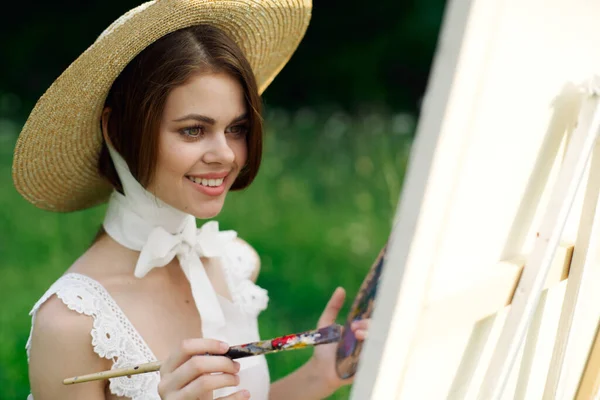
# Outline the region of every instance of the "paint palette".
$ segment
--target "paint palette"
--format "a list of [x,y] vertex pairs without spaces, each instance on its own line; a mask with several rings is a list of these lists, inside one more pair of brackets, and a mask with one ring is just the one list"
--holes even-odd
[[362,283],[358,293],[354,300],[345,322],[341,339],[338,343],[336,358],[336,372],[341,379],[346,379],[352,377],[356,372],[363,343],[363,341],[358,341],[350,328],[351,323],[356,320],[360,320],[370,318],[374,307],[375,298],[379,284],[380,277],[383,269],[384,259],[386,251],[386,246],[384,246]]

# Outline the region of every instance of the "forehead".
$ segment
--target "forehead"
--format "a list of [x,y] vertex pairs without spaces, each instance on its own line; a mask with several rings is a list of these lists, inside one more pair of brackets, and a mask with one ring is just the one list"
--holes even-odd
[[243,89],[239,82],[229,74],[218,72],[220,73],[203,73],[192,76],[186,83],[173,89],[168,96],[165,106],[164,117],[172,118],[193,113],[198,113],[214,119],[218,121],[236,118],[247,111]]

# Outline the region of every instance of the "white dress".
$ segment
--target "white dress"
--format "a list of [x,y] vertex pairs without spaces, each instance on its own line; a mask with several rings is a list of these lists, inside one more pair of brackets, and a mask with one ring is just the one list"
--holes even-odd
[[[68,273],[59,278],[34,306],[30,314],[32,318],[32,331],[36,313],[40,306],[54,294],[71,310],[93,317],[93,327],[91,333],[93,349],[99,356],[113,361],[112,368],[128,367],[157,360],[147,344],[103,286],[87,276],[75,273]],[[267,307],[268,299],[267,292],[252,281],[251,276],[255,268],[255,259],[249,248],[241,242],[231,241],[222,259],[222,263],[233,302],[219,296],[219,300],[227,322],[222,334],[232,344],[240,344],[260,340],[257,323],[258,314]],[[267,400],[270,386],[270,377],[264,356],[257,356],[236,360],[241,364],[240,373],[240,385],[235,388],[225,388],[214,392],[215,399],[241,389],[248,389],[253,400]],[[149,373],[110,379],[109,389],[112,394],[136,400],[160,400],[157,389],[160,377],[158,372]],[[31,336],[26,345],[27,354],[29,359]],[[31,394],[27,400],[34,400]]]

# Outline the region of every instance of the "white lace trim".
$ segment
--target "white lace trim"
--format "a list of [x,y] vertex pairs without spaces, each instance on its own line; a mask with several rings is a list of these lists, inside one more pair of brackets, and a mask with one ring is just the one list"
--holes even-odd
[[[132,366],[138,364],[157,360],[156,358],[140,335],[105,289],[96,281],[86,276],[74,273],[70,273],[60,278],[33,308],[31,314],[35,319],[35,314],[42,303],[55,294],[70,309],[82,314],[94,317],[93,326],[91,333],[93,349],[99,356],[113,361],[112,369]],[[137,400],[161,400],[158,395],[157,388],[160,377],[158,372],[109,379],[109,387],[112,394]],[[31,337],[27,345],[27,352],[29,358],[30,343]]]
[[[32,318],[31,332],[33,332],[36,311],[54,294],[71,310],[93,317],[94,321],[91,333],[93,349],[99,356],[113,361],[112,369],[131,366],[157,360],[142,337],[103,286],[89,277],[75,273],[69,273],[58,279],[34,306],[30,314]],[[234,305],[249,316],[255,317],[266,308],[269,300],[268,292],[255,284],[251,279],[256,267],[255,257],[249,246],[234,240],[222,265],[224,270]],[[137,400],[160,400],[157,389],[160,376],[158,372],[130,376],[128,377],[110,378],[109,388],[112,394]],[[26,345],[28,362],[30,353],[31,333]],[[31,395],[27,400],[34,400]]]
[[254,254],[249,246],[237,241],[233,241],[230,250],[226,253],[230,261],[224,263],[224,270],[232,298],[233,303],[245,313],[253,317],[257,317],[260,312],[267,308],[269,299],[267,291],[254,283],[251,278],[257,266]]

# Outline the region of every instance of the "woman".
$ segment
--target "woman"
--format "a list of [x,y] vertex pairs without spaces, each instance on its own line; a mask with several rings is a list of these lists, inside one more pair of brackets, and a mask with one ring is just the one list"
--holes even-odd
[[[318,399],[326,397],[343,385],[334,372],[335,345],[317,347],[310,361],[290,375],[271,385],[264,356],[231,361],[228,357],[203,354],[223,354],[229,345],[259,340],[256,319],[269,301],[266,292],[254,283],[260,264],[255,251],[232,232],[219,232],[215,221],[196,229],[196,220],[217,217],[229,190],[247,188],[257,174],[261,159],[262,133],[260,94],[292,55],[307,26],[310,15],[310,2],[301,0],[246,2],[160,0],[143,4],[118,19],[63,73],[39,101],[24,127],[15,151],[14,170],[15,185],[25,198],[42,208],[60,211],[80,210],[105,201],[111,192],[103,226],[92,246],[57,280],[32,310],[32,331],[28,347],[32,396],[36,400],[63,399],[249,399]],[[161,371],[71,386],[61,385],[65,377],[158,360],[163,360]],[[318,323],[319,327],[333,323],[344,300],[344,290],[335,290]],[[366,323],[355,326],[356,337],[365,338]]]

